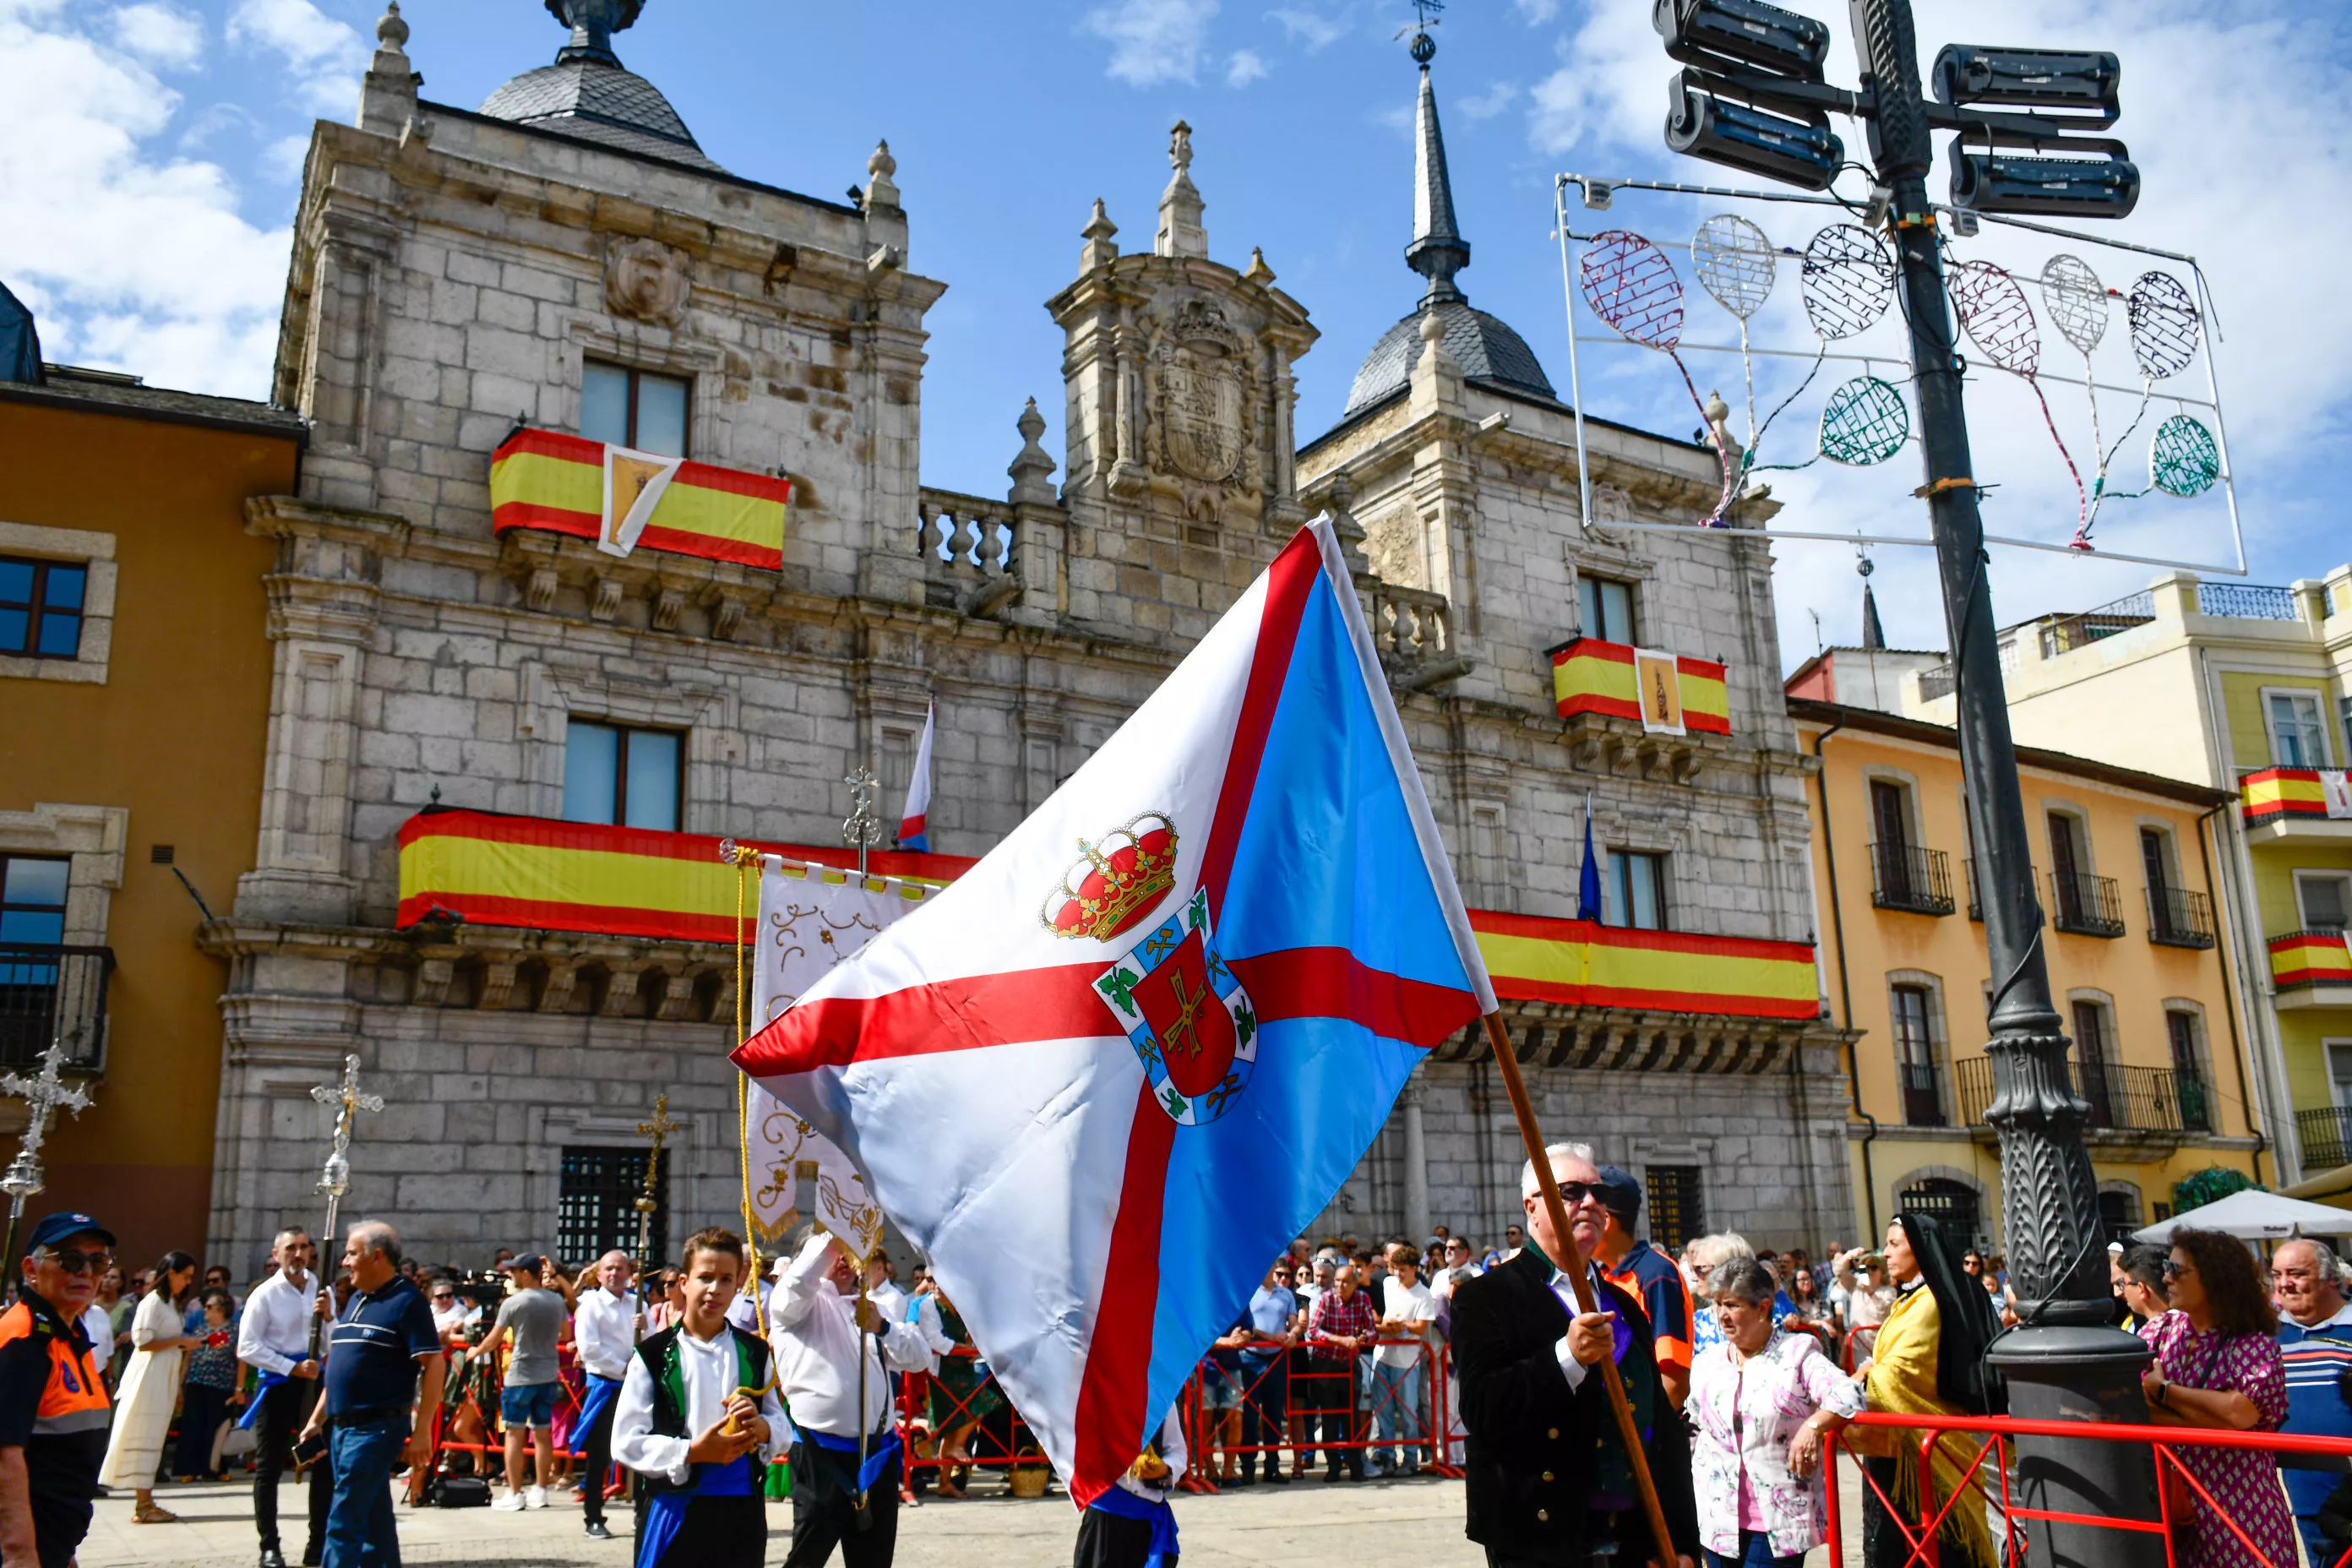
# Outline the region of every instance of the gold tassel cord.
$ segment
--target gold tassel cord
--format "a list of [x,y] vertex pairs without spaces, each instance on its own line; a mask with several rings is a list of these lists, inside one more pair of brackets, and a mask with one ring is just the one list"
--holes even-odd
[[[744,1287],[751,1292],[758,1334],[764,1343],[769,1340],[764,1300],[760,1289],[761,1262],[750,1165],[746,1074],[738,1067],[735,1080],[741,1202],[748,1274]],[[762,858],[755,847],[730,843],[726,847],[738,873],[734,927],[736,1034],[738,1049],[747,1042],[749,1009],[747,982],[746,901],[751,868]],[[768,1379],[761,1389],[740,1388],[738,1393],[756,1400],[780,1383],[772,1357]]]

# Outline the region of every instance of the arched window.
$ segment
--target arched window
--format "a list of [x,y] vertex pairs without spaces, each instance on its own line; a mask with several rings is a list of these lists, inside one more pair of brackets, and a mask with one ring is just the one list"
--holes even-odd
[[1948,1237],[1960,1248],[1979,1244],[1980,1202],[1978,1193],[1966,1184],[1950,1178],[1931,1176],[1918,1179],[1902,1188],[1897,1194],[1898,1208],[1930,1215],[1940,1221]]

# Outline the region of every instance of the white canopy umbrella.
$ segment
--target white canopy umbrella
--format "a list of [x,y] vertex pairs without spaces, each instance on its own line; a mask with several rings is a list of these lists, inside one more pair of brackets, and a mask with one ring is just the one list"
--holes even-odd
[[2352,1234],[2352,1212],[2274,1193],[2247,1189],[2134,1232],[2137,1241],[2159,1244],[2168,1242],[2177,1228],[2215,1230],[2247,1240],[2278,1240],[2300,1236],[2334,1237]]

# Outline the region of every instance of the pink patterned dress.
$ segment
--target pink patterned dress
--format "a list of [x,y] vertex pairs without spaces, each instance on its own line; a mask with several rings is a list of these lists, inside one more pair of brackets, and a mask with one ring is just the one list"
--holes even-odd
[[[2248,1333],[2221,1340],[2219,1331],[2198,1332],[2184,1312],[2174,1310],[2159,1316],[2138,1331],[2156,1353],[2157,1369],[2166,1379],[2187,1388],[2234,1391],[2250,1398],[2259,1412],[2254,1430],[2273,1433],[2282,1427],[2287,1410],[2283,1361],[2276,1342],[2268,1336]],[[2259,1451],[2210,1448],[2177,1448],[2188,1471],[2225,1510],[2273,1568],[2294,1568],[2297,1556],[2288,1508],[2273,1455]],[[2262,1568],[2262,1562],[2199,1497],[2195,1550],[2178,1558],[2179,1568]]]

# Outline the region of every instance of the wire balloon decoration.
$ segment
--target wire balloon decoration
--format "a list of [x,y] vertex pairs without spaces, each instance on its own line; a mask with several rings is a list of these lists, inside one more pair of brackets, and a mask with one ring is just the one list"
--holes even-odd
[[[1685,318],[1683,286],[1664,251],[1644,237],[1621,229],[1598,234],[1580,264],[1580,282],[1584,298],[1594,315],[1629,341],[1667,354],[1675,364],[1704,423],[1707,410],[1678,351]],[[1718,442],[1717,452],[1722,472],[1722,492],[1708,521],[1718,520],[1731,499],[1735,476],[1728,451]]]
[[[1886,232],[1843,221],[1826,224],[1799,249],[1777,242],[1757,223],[1735,212],[1717,212],[1696,224],[1686,251],[1698,288],[1738,325],[1737,345],[1702,341],[1693,331],[1692,301],[1664,243],[1623,227],[1585,236],[1569,228],[1564,204],[1559,216],[1563,258],[1588,309],[1622,340],[1667,355],[1714,438],[1724,483],[1704,521],[1656,527],[1722,527],[1749,473],[1803,469],[1825,459],[1848,468],[1875,467],[1897,454],[1915,434],[1907,359],[1840,345],[1871,331],[1900,303],[1898,268]],[[1974,357],[2026,383],[2077,494],[2077,526],[2066,544],[2023,539],[1999,542],[2086,552],[2103,504],[2158,493],[2187,500],[2229,482],[2227,452],[2213,430],[2183,410],[2162,421],[2149,439],[2147,486],[2129,492],[2114,487],[2114,464],[2159,395],[2158,384],[2191,366],[2204,344],[2201,299],[2168,271],[2147,270],[2126,291],[2111,287],[2078,254],[2052,255],[2035,273],[2017,273],[1990,259],[1955,257],[1943,237],[1948,289]],[[2046,392],[2045,326],[2079,355],[2089,417],[2089,458],[2079,462]],[[1820,411],[1813,452],[1794,462],[1772,463],[1775,422],[1810,389],[1831,356],[1862,371],[1831,387]],[[1755,330],[1780,279],[1782,258],[1796,260],[1801,307],[1817,345],[1811,357],[1762,343]],[[2127,392],[2112,374],[2101,381],[2099,350],[2113,339],[2116,301],[2122,301],[2141,395],[2132,417],[2111,441],[2099,393]],[[1738,353],[1747,401],[1745,447],[1729,435],[1730,418],[1718,399],[1702,399],[1687,356],[1692,353]],[[1811,359],[1792,389],[1759,419],[1756,359],[1765,355]],[[1572,174],[1562,181],[1614,190],[1646,188],[1737,197],[1749,193],[1637,182],[1589,182]],[[2220,416],[2217,389],[2206,399],[2164,392],[2165,400]],[[2074,236],[2083,246],[2111,245],[2095,236]],[[2229,490],[2231,529],[2239,528],[2233,489]],[[1882,376],[1880,359],[1904,369]],[[2237,565],[2218,570],[2243,572],[2242,533]],[[2194,258],[2153,253],[2194,268]]]

